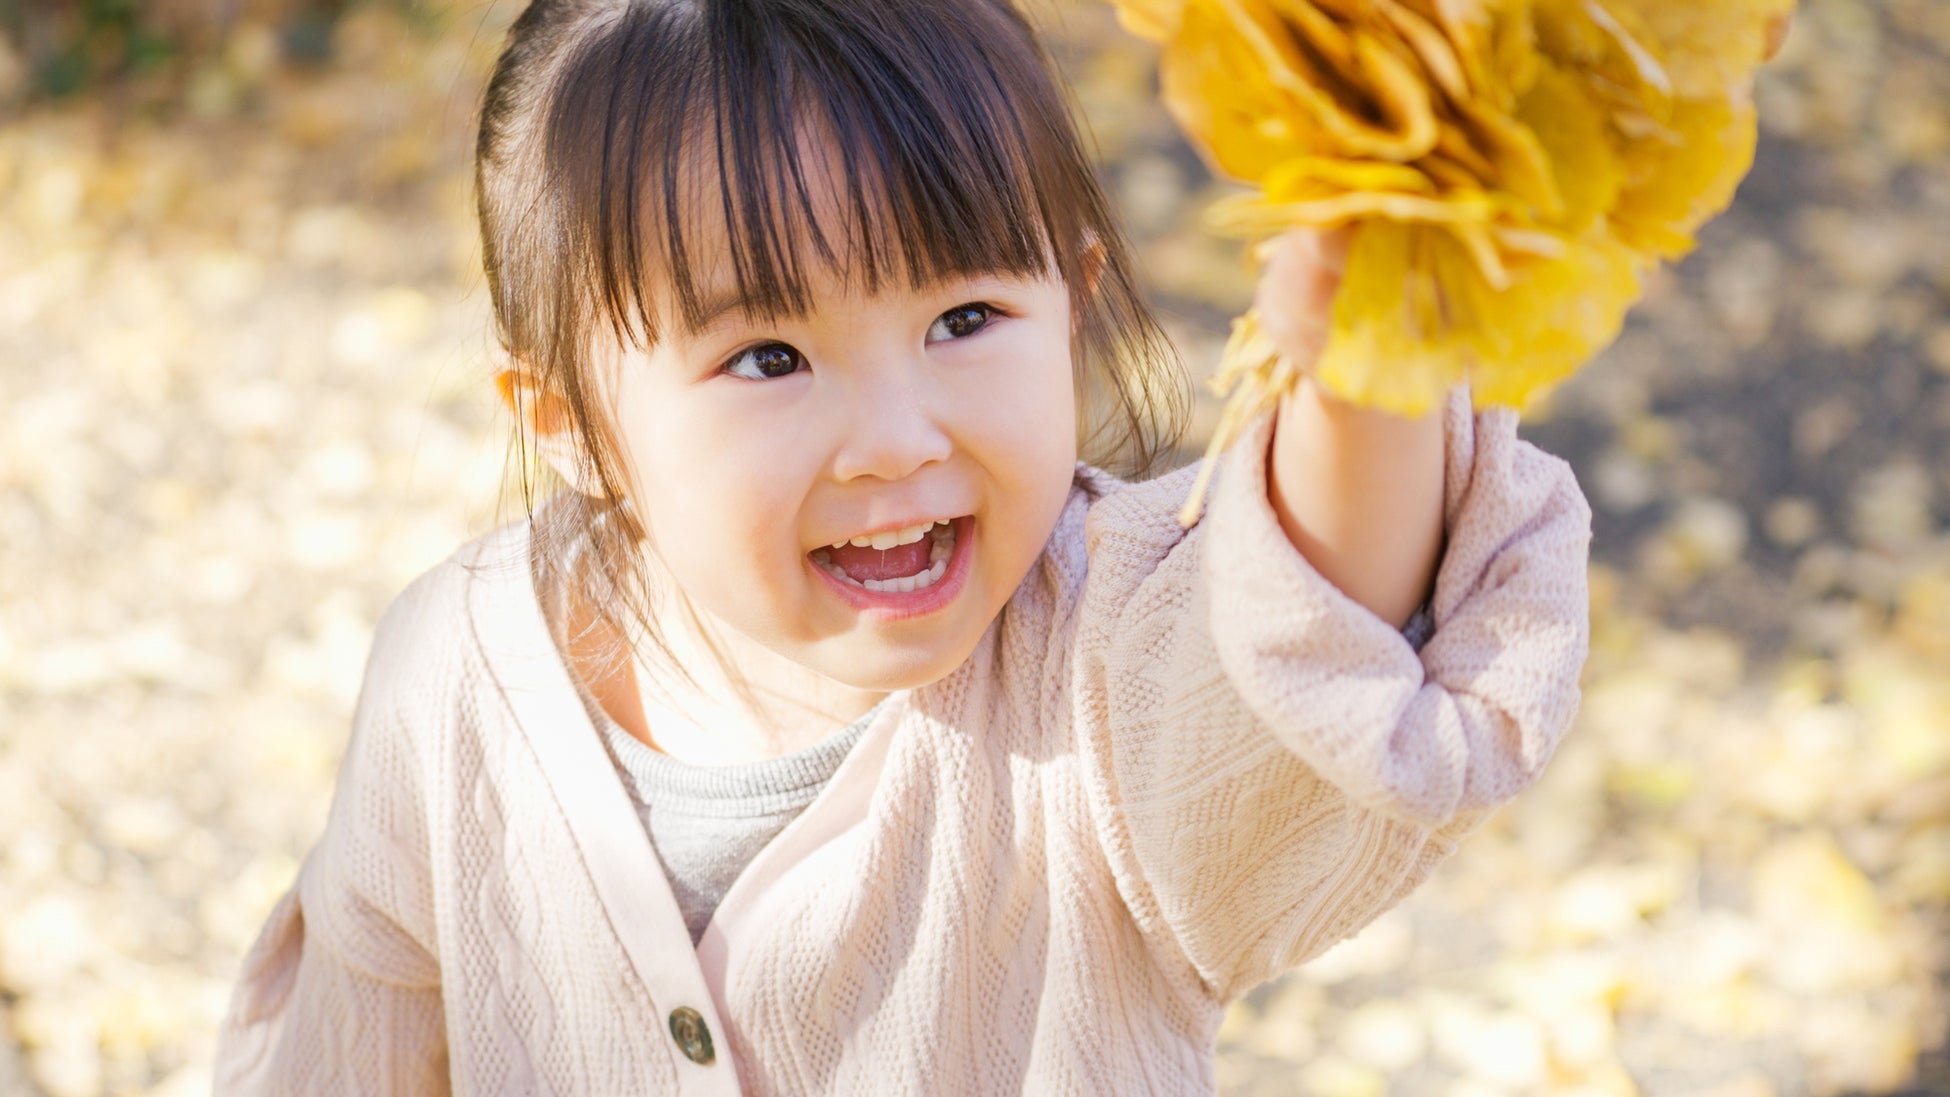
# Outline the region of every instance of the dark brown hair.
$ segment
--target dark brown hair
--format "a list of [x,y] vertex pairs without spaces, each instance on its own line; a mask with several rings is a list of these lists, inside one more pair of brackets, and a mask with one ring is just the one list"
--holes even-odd
[[[653,343],[667,323],[696,324],[700,311],[685,201],[721,197],[730,268],[746,311],[757,318],[802,314],[808,309],[808,263],[825,263],[869,290],[893,278],[921,284],[956,274],[1047,275],[1050,259],[1073,295],[1080,448],[1088,461],[1129,473],[1148,471],[1178,437],[1188,401],[1176,358],[1136,291],[1124,244],[1072,121],[1067,100],[1028,24],[1005,0],[535,0],[514,23],[486,93],[477,151],[477,205],[499,341],[540,384],[564,402],[602,498],[545,508],[556,519],[536,525],[537,564],[557,563],[571,538],[591,536],[612,603],[642,530],[622,501],[619,458],[610,424],[595,405],[587,358],[600,330],[636,347]],[[845,224],[818,224],[798,138],[810,131],[828,140],[844,172]],[[517,424],[516,448],[531,506],[538,472]],[[676,303],[676,317],[659,314],[659,289]],[[691,192],[701,178],[718,196]],[[649,606],[630,610],[645,625]]]

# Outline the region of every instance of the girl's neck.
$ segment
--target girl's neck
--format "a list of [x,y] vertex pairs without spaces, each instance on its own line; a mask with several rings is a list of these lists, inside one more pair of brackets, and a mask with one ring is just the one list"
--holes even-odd
[[826,678],[692,612],[661,613],[658,622],[660,644],[621,644],[619,635],[576,594],[567,614],[568,655],[572,668],[611,719],[637,740],[682,762],[704,765],[737,764],[782,756],[810,746],[844,729],[887,695],[859,689]]

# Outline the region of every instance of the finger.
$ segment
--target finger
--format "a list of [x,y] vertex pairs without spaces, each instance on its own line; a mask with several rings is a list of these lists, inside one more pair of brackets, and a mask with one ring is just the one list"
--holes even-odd
[[1319,308],[1332,299],[1342,279],[1345,263],[1345,248],[1339,235],[1308,230],[1305,235],[1292,238],[1267,268],[1262,279],[1262,286],[1276,295],[1285,297],[1294,307]]
[[1352,225],[1343,224],[1336,226],[1320,235],[1317,243],[1322,265],[1336,275],[1344,274],[1354,231]]

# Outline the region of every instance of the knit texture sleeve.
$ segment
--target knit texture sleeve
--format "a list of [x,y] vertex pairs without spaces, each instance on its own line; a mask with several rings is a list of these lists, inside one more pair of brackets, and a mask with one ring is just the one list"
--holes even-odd
[[1445,547],[1421,645],[1350,599],[1317,572],[1284,536],[1266,493],[1271,420],[1263,418],[1228,455],[1202,523],[1181,534],[1171,521],[1185,484],[1174,476],[1109,494],[1094,507],[1089,524],[1090,571],[1077,621],[1077,725],[1093,775],[1093,814],[1124,900],[1153,943],[1191,964],[1209,994],[1224,1000],[1315,955],[1399,902],[1486,812],[1536,778],[1574,714],[1588,641],[1587,559],[1590,512],[1567,464],[1518,439],[1513,413],[1473,412],[1460,389],[1446,406]]
[[293,888],[279,901],[246,958],[218,1042],[214,1091],[227,1095],[443,1094],[449,1091],[444,1015],[436,953],[423,758],[412,735],[428,714],[440,712],[439,642],[430,640],[424,610],[442,576],[436,571],[401,596],[379,627],[325,833],[305,859]]

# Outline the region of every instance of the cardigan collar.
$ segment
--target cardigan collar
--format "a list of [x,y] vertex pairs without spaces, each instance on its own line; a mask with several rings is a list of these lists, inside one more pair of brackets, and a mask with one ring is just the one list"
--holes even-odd
[[[815,857],[820,849],[863,824],[892,740],[911,701],[911,690],[891,694],[820,795],[746,866],[720,904],[696,949],[672,947],[690,938],[669,882],[585,711],[568,670],[549,633],[530,566],[531,523],[515,523],[481,540],[469,561],[468,606],[474,638],[520,737],[530,750],[581,855],[582,863],[616,936],[660,1016],[684,1005],[698,1010],[714,1032],[728,1034],[724,1004],[726,973],[765,907],[768,892],[795,867]],[[738,1092],[730,1046],[720,1039],[716,1066],[699,1066],[676,1056],[678,1069],[703,1092]]]

